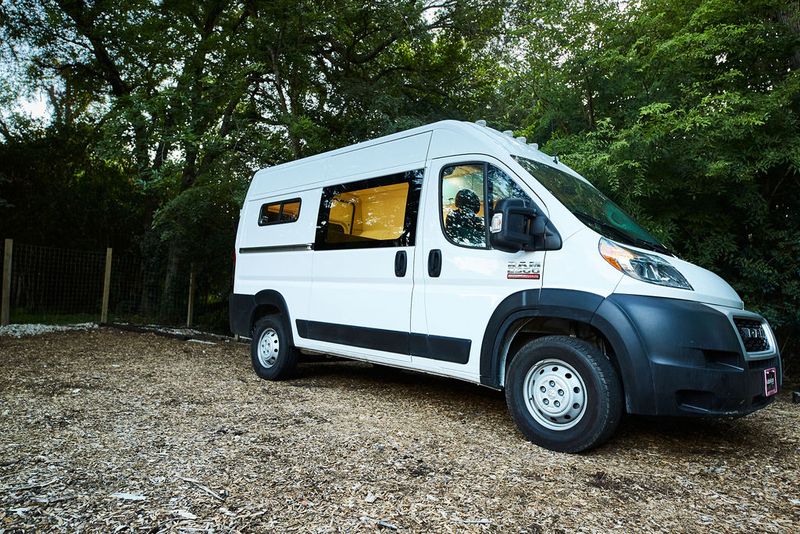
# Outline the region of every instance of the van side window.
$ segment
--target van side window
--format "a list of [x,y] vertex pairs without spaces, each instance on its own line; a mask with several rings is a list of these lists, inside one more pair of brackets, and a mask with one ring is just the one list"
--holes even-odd
[[299,199],[296,199],[288,201],[282,203],[282,210],[280,220],[282,222],[292,222],[297,220],[299,216],[301,200]]
[[415,241],[417,217],[424,170],[416,170],[372,179],[326,187],[323,191],[319,214],[315,244],[315,250],[413,246]]
[[263,204],[260,211],[258,225],[263,226],[282,223],[287,223],[296,221],[299,216],[301,200],[298,198],[288,200]]
[[446,237],[455,244],[462,246],[474,248],[487,248],[487,242],[485,218],[485,200],[486,196],[485,171],[485,165],[480,163],[451,165],[444,168],[441,175],[441,202],[443,229]]
[[506,198],[517,198],[525,200],[531,205],[535,205],[531,199],[513,179],[500,169],[492,165],[488,165],[488,180],[490,204],[493,211],[499,201]]
[[[506,198],[518,198],[528,201],[531,205],[535,205],[524,191],[507,173],[492,165],[484,163],[469,163],[446,166],[442,171],[441,187],[442,226],[446,237],[456,245],[473,248],[487,248],[486,221],[499,201]],[[486,197],[488,189],[490,213],[486,213]]]

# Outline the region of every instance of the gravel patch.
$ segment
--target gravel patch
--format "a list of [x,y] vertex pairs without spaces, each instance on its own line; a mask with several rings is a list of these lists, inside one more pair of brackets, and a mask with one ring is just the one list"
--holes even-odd
[[170,336],[186,340],[190,338],[204,338],[229,339],[229,336],[224,336],[210,333],[186,327],[172,327],[160,325],[149,324],[145,325],[140,324],[122,323],[119,322],[111,324],[112,327],[136,332],[150,332],[163,335]]
[[69,331],[84,331],[98,328],[97,323],[77,323],[79,324],[63,325],[27,324],[12,324],[4,326],[0,326],[0,337],[6,337],[19,338],[39,335],[47,333]]
[[546,451],[523,440],[508,417],[502,393],[464,383],[347,361],[301,364],[297,378],[283,382],[264,382],[252,373],[247,345],[226,341],[208,344],[104,328],[82,332],[66,332],[21,339],[0,338],[0,530],[131,532],[252,531],[352,532],[369,531],[479,532],[648,531],[789,532],[800,524],[800,406],[791,403],[787,392],[771,407],[744,419],[710,422],[625,419],[617,436],[603,448],[577,456]]

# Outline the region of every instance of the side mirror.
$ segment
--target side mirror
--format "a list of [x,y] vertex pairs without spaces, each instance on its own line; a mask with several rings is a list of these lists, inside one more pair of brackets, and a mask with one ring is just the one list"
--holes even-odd
[[508,252],[514,252],[525,249],[531,242],[530,230],[537,215],[537,211],[528,205],[526,201],[516,198],[507,198],[498,202],[493,213],[490,226],[491,245],[495,248]]
[[493,212],[490,228],[491,243],[494,248],[508,252],[516,252],[520,250],[534,251],[539,250],[556,250],[561,248],[562,244],[560,236],[546,216],[540,213],[525,200],[517,198],[509,198],[499,201]]

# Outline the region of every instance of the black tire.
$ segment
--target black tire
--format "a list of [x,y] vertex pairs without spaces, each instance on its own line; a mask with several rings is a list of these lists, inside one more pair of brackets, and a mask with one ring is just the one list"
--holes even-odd
[[[564,336],[547,336],[529,342],[516,353],[508,369],[505,386],[506,401],[511,415],[521,433],[532,442],[553,451],[575,453],[596,447],[608,440],[616,430],[623,413],[623,395],[619,377],[611,362],[597,348],[582,340]],[[571,402],[570,412],[554,417],[543,410],[565,410],[554,406],[557,400],[564,402],[564,398]],[[584,384],[583,393],[576,380]],[[558,367],[558,361],[568,365]],[[565,388],[567,397],[558,396],[564,393]],[[534,392],[529,398],[528,391]]]
[[[299,351],[292,346],[283,321],[279,315],[268,315],[257,320],[254,326],[251,344],[251,360],[255,373],[260,377],[267,380],[280,380],[290,377],[294,371],[297,364]],[[264,352],[259,356],[260,345],[264,342]]]

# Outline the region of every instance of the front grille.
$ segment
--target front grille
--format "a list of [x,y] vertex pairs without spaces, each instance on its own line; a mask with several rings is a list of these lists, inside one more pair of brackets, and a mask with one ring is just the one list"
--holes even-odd
[[770,348],[765,329],[761,321],[751,319],[739,318],[734,318],[734,322],[747,352],[763,352]]

